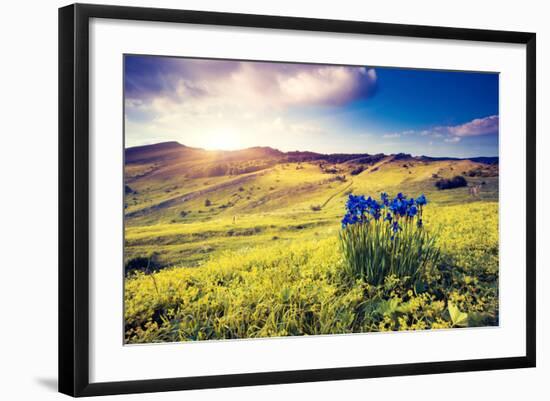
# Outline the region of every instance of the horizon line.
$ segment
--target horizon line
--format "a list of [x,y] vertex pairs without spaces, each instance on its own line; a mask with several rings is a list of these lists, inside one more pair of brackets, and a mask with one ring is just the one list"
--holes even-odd
[[456,159],[490,158],[499,158],[499,155],[493,156],[482,155],[465,157],[449,156],[431,156],[427,154],[416,155],[412,153],[405,152],[391,153],[379,152],[375,153],[363,152],[342,152],[328,153],[309,150],[300,150],[298,149],[286,151],[270,146],[260,146],[262,145],[251,146],[235,149],[210,149],[185,145],[176,140],[172,140],[170,141],[164,141],[140,145],[136,145],[128,147],[124,147],[124,151],[131,149],[172,143],[188,148],[212,152],[236,152],[249,149],[260,148],[268,148],[282,153],[301,152],[315,153],[321,155],[356,155],[363,154],[374,155],[381,154],[388,156],[402,154],[410,155],[412,157],[425,157],[437,159],[437,158]]

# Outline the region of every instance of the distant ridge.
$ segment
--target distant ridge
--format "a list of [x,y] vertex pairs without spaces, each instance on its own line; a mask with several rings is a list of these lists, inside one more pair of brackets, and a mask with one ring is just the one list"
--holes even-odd
[[125,148],[125,158],[127,163],[163,161],[201,155],[218,155],[228,159],[237,159],[241,158],[246,160],[265,159],[293,162],[318,161],[323,161],[331,163],[359,163],[372,164],[386,157],[391,157],[395,161],[443,161],[450,161],[469,160],[473,162],[491,165],[499,163],[499,157],[478,157],[466,158],[446,157],[414,156],[404,153],[386,155],[381,153],[377,154],[361,153],[342,153],[326,154],[309,151],[295,151],[283,152],[275,148],[264,146],[251,147],[237,150],[208,150],[186,146],[174,141]]
[[429,161],[440,161],[453,160],[457,161],[464,160],[468,160],[479,163],[491,165],[498,164],[499,162],[499,157],[496,156],[492,157],[483,157],[485,156],[466,158],[444,157],[432,157],[423,155],[419,157],[420,160]]
[[468,159],[469,160],[480,163],[487,164],[498,164],[499,162],[499,157],[476,157]]
[[153,144],[136,146],[134,147],[130,147],[126,148],[126,152],[138,152],[144,150],[162,150],[174,148],[180,148],[185,147],[187,146],[183,145],[176,141],[170,141],[168,142],[164,142]]
[[126,163],[146,162],[160,159],[164,160],[171,159],[178,156],[183,151],[189,148],[175,141],[165,142],[148,145],[145,145],[127,148],[125,150],[125,159]]

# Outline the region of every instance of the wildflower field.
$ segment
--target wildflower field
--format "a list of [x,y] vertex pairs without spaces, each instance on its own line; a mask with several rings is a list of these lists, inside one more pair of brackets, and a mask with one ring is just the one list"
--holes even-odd
[[[385,156],[361,166],[354,162],[321,163],[315,160],[275,160],[261,148],[252,158],[232,162],[238,173],[192,173],[200,166],[210,166],[213,158],[204,156],[174,160],[163,154],[137,158],[126,164],[125,227],[125,343],[142,343],[371,332],[493,326],[498,325],[498,279],[499,275],[498,230],[498,168],[470,160],[434,160]],[[434,184],[441,179],[449,179],[458,175],[465,177],[469,186],[440,190]],[[491,168],[491,174],[468,174]]]

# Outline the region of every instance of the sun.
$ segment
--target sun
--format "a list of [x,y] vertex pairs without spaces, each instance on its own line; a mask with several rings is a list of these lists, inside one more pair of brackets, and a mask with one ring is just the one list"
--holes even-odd
[[241,139],[237,132],[232,130],[220,130],[210,133],[205,139],[205,143],[204,147],[209,150],[234,150],[241,149],[243,146]]

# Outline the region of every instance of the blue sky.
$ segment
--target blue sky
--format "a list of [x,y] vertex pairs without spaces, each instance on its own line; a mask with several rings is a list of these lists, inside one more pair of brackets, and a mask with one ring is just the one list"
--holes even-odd
[[498,74],[405,69],[362,66],[340,66],[176,58],[149,56],[125,56],[125,139],[126,147],[174,140],[188,146],[230,150],[256,146],[270,146],[284,151],[305,150],[327,153],[409,153],[416,155],[464,157],[498,155]]

